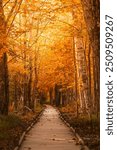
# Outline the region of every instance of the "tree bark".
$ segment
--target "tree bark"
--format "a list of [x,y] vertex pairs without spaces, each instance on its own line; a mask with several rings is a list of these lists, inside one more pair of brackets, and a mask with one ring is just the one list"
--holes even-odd
[[4,48],[6,44],[6,25],[5,21],[3,8],[2,3],[3,5],[2,0],[0,2],[0,113],[6,115],[8,114],[9,98],[9,84],[8,73],[7,58],[7,54],[4,49]]
[[89,36],[90,42],[92,48],[92,52],[94,60],[95,60],[94,63],[93,67],[94,73],[94,91],[95,93],[94,92],[95,101],[98,103],[96,104],[97,110],[97,114],[99,111],[99,100],[100,94],[99,96],[100,90],[100,66],[99,68],[100,64],[100,43],[99,39],[100,33],[100,24],[99,26],[100,22],[100,0],[83,0],[81,1],[83,8],[84,12],[84,16],[86,23]]

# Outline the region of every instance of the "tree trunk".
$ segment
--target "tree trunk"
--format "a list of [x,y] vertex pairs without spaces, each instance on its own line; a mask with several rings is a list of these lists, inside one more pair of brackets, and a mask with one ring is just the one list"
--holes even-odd
[[17,111],[18,103],[17,94],[18,96],[17,87],[17,78],[15,74],[14,79],[14,99],[15,111]]
[[1,59],[0,64],[0,72],[1,70],[0,77],[1,82],[0,85],[0,102],[1,106],[0,104],[1,110],[0,108],[0,113],[6,115],[8,114],[9,100],[9,85],[8,72],[7,59],[7,55],[8,54],[4,53]]
[[29,64],[30,62],[29,67],[29,75],[28,88],[28,104],[30,109],[33,109],[34,103],[34,101],[32,101],[32,62],[31,57],[29,61],[30,61]]
[[4,47],[6,44],[6,24],[5,22],[3,9],[2,5],[2,1],[0,1],[0,113],[6,115],[8,114],[9,98],[9,85],[8,72],[7,59],[7,55],[5,51],[4,52]]
[[100,61],[100,43],[99,39],[100,33],[99,25],[100,19],[100,8],[99,10],[100,5],[100,1],[98,0],[82,0],[81,2],[83,7],[85,20],[86,22],[88,32],[91,46],[93,51],[93,57],[95,61],[94,62],[94,67],[93,65],[94,73],[94,84],[95,100],[97,103],[96,105],[98,113],[97,111],[98,114],[99,111],[99,100],[100,94],[99,96],[100,90],[100,81],[99,83],[100,77],[100,69],[99,65]]

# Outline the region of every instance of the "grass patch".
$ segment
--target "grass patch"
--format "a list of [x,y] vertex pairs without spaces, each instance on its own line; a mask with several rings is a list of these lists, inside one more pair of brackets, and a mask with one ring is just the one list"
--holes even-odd
[[30,111],[25,114],[20,114],[20,113],[16,115],[17,114],[10,114],[7,116],[0,115],[0,150],[13,150],[16,145],[17,147],[18,142],[20,138],[20,137],[25,129],[30,125],[36,116],[40,113],[43,108],[43,106],[39,105],[38,105],[35,112]]
[[9,136],[8,132],[6,132],[2,131],[1,133],[0,131],[0,140],[6,140],[10,138],[10,134]]
[[18,126],[22,126],[23,124],[22,120],[17,116],[15,115],[9,115],[7,116],[0,116],[0,129],[9,129],[14,128]]
[[0,115],[0,140],[7,139],[9,139],[11,136],[10,132],[11,134],[11,130],[12,130],[18,127],[23,127],[23,125],[24,125],[22,120],[17,116],[16,115],[12,115],[4,116]]

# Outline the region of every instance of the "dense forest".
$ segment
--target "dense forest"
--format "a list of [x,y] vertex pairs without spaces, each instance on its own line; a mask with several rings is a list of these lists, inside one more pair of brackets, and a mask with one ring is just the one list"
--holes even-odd
[[60,111],[65,115],[77,120],[83,118],[84,118],[90,121],[92,126],[93,121],[99,120],[100,114],[100,62],[100,47],[99,43],[100,19],[100,0],[0,0],[0,115],[5,117],[11,114],[17,114],[26,109],[35,113],[37,107],[43,104],[50,104],[59,107]]

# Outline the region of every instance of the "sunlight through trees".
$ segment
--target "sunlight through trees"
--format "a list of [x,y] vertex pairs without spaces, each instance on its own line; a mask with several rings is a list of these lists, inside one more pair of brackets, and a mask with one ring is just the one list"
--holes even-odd
[[41,0],[4,0],[0,2],[0,77],[0,114],[8,114],[8,111],[18,111],[25,106],[27,106],[34,111],[37,103],[42,102],[43,104],[43,98],[50,100],[52,105],[53,104],[65,106],[70,103],[74,110],[77,116],[81,114],[88,114],[90,118],[92,114],[99,115],[99,1],[87,0],[79,1],[81,0],[72,0],[68,1],[64,0],[51,0],[47,1]]

